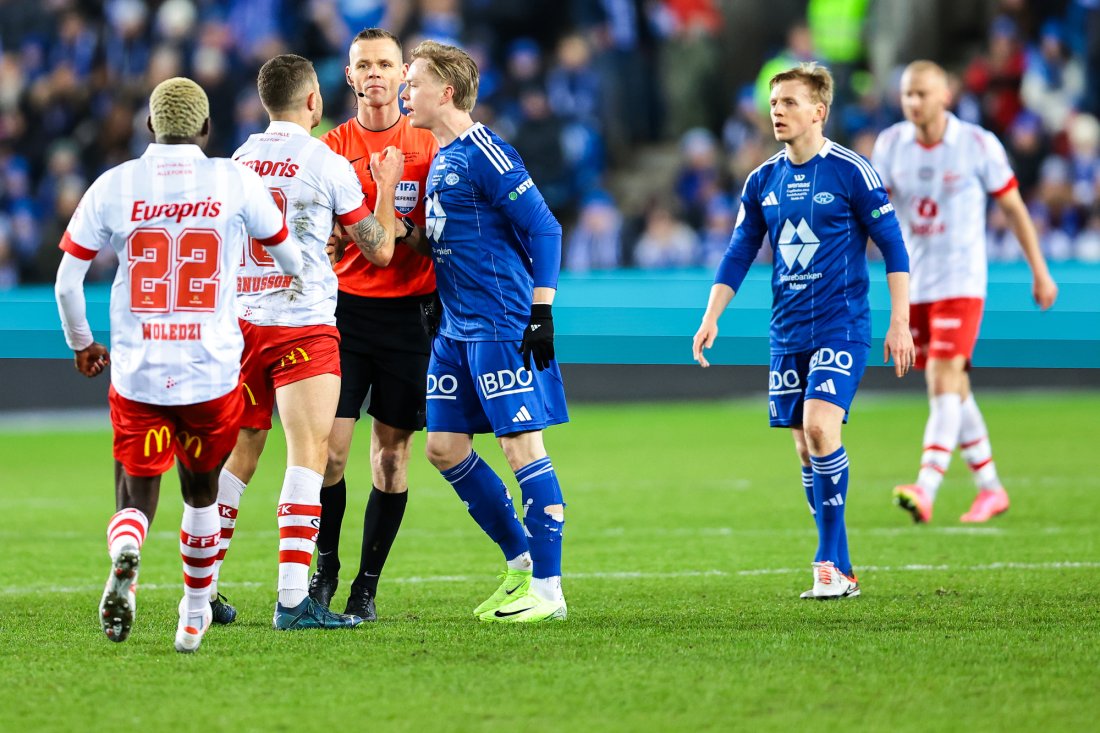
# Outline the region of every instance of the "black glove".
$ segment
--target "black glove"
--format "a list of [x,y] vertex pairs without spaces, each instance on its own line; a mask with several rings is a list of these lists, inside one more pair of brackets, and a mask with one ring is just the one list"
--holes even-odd
[[430,339],[434,339],[440,327],[442,315],[442,304],[437,290],[432,295],[429,300],[423,301],[420,305],[420,320],[423,330]]
[[536,367],[540,371],[546,369],[555,356],[553,339],[554,335],[554,329],[550,304],[533,304],[528,326],[524,330],[520,351],[523,355],[524,367],[530,372],[532,356]]

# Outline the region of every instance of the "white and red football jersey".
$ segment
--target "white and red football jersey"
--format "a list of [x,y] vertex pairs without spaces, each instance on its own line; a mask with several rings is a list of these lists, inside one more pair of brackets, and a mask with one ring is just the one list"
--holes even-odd
[[941,142],[930,147],[917,141],[915,124],[905,121],[892,125],[878,136],[871,161],[885,184],[900,221],[910,257],[910,300],[916,304],[958,297],[985,297],[987,284],[986,223],[987,195],[1000,196],[1018,185],[1001,142],[990,132],[948,113],[945,133]]
[[254,172],[230,160],[206,157],[198,146],[153,144],[140,158],[122,164],[101,175],[85,193],[66,230],[60,247],[71,255],[88,261],[103,247],[113,247],[119,261],[110,299],[111,345],[111,382],[117,392],[128,399],[155,405],[186,405],[216,399],[237,388],[243,342],[235,310],[236,274],[251,236],[272,247],[287,238],[284,216]]
[[345,226],[355,224],[370,214],[357,176],[348,160],[333,152],[298,124],[274,120],[265,132],[253,135],[234,153],[233,158],[259,174],[276,202],[285,211],[290,240],[301,250],[304,262],[301,274],[294,278],[279,274],[270,256],[258,244],[250,247],[238,277],[238,315],[253,324],[264,326],[334,325],[338,282],[325,250],[335,219]]

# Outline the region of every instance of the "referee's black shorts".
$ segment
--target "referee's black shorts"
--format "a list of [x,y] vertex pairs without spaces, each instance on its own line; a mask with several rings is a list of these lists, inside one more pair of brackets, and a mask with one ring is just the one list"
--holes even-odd
[[426,425],[426,377],[430,354],[430,341],[421,323],[421,309],[423,304],[432,302],[433,295],[390,298],[369,298],[339,291],[336,312],[337,327],[340,333],[341,390],[336,417],[358,419],[365,402],[367,413],[384,424],[404,430],[421,430]]

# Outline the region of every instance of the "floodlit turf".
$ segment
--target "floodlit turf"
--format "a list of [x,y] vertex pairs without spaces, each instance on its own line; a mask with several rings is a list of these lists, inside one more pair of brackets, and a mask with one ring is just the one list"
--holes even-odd
[[[224,591],[241,610],[238,624],[211,630],[197,655],[177,655],[171,646],[181,582],[177,543],[180,502],[175,478],[168,479],[143,558],[137,622],[128,642],[113,645],[102,635],[94,614],[107,568],[103,530],[113,508],[109,433],[0,434],[0,471],[9,518],[0,530],[4,557],[0,596],[0,728],[6,731],[421,731],[796,730],[1093,730],[1100,712],[1096,683],[1100,660],[1097,434],[1100,393],[987,395],[982,402],[1013,509],[987,526],[960,525],[973,494],[970,477],[956,457],[929,527],[915,527],[890,502],[890,489],[914,476],[926,406],[920,399],[860,396],[845,442],[853,464],[848,526],[864,597],[830,604],[803,600],[815,538],[787,431],[768,431],[762,403],[573,407],[574,424],[549,431],[547,441],[568,500],[565,568],[570,617],[565,624],[518,628],[480,625],[468,612],[493,590],[502,560],[416,446],[409,511],[381,585],[378,623],[350,631],[278,633],[270,629],[276,575],[274,506],[285,456],[280,435],[273,435],[259,475],[244,497],[238,530],[223,573]],[[361,511],[369,486],[365,430],[352,451],[339,611],[357,563]],[[499,471],[504,467],[495,444],[483,439],[479,449]]]

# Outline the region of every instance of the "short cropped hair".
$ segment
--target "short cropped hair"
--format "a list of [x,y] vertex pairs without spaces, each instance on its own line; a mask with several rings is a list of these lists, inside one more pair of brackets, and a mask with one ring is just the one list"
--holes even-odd
[[152,127],[155,134],[162,137],[184,139],[198,136],[201,132],[204,122],[209,118],[209,101],[203,89],[193,80],[183,77],[173,77],[159,83],[154,89],[148,101]]
[[930,73],[936,75],[946,84],[948,79],[946,70],[938,64],[930,60],[920,59],[909,63],[905,68],[903,73],[908,73],[912,74],[919,73]]
[[383,40],[390,40],[398,47],[399,55],[403,55],[402,45],[399,39],[396,35],[385,29],[376,27],[371,27],[359,31],[353,39],[352,44],[360,41]]
[[260,69],[257,80],[257,87],[262,104],[269,112],[282,112],[290,110],[312,89],[312,83],[316,78],[316,73],[311,61],[297,54],[283,54],[274,57],[265,63]]
[[412,51],[412,58],[425,60],[430,70],[447,85],[452,86],[454,90],[453,102],[457,109],[468,112],[472,110],[476,102],[479,83],[479,72],[476,64],[468,53],[457,47],[432,41],[423,41]]
[[772,77],[769,83],[769,89],[774,89],[777,84],[790,81],[796,81],[805,84],[809,89],[811,101],[816,104],[821,102],[826,108],[826,120],[833,100],[834,88],[833,78],[828,68],[813,62],[808,62],[779,73]]

